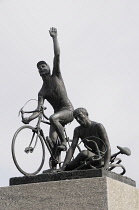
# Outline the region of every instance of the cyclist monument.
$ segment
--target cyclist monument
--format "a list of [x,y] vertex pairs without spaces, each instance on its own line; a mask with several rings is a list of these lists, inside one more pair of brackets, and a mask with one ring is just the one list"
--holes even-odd
[[[49,121],[50,119],[51,126],[50,124],[49,140],[51,145],[53,146],[53,150],[56,150],[57,143],[56,141],[58,135],[60,138],[61,142],[58,148],[61,151],[66,151],[66,142],[64,132],[64,126],[69,123],[73,121],[73,107],[67,95],[66,89],[64,83],[61,73],[60,68],[60,50],[57,37],[57,29],[55,28],[50,28],[49,32],[51,37],[52,37],[54,48],[54,53],[53,70],[51,75],[50,70],[50,68],[48,64],[44,61],[40,61],[37,63],[37,67],[39,71],[40,76],[42,77],[43,83],[42,87],[38,94],[38,106],[36,110],[31,116],[27,118],[23,118],[23,123],[27,124],[38,116],[45,99],[51,104],[54,110],[54,114],[50,116]],[[51,167],[55,168],[56,166],[55,162],[53,162]]]

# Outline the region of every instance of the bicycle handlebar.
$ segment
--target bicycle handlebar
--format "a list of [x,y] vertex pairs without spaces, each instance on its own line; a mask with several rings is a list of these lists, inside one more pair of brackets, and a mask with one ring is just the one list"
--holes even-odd
[[44,114],[44,110],[48,109],[47,108],[42,106],[40,111],[36,109],[37,110],[27,111],[23,111],[23,108],[20,109],[19,113],[23,114],[26,113],[30,113],[41,112],[41,110]]
[[28,111],[24,111],[22,106],[21,110],[20,108],[19,114],[19,116],[21,112],[21,116],[23,120],[24,116],[23,115],[27,113],[28,114],[38,112],[40,116],[41,112],[43,116],[43,117],[48,120],[50,119],[44,114],[44,110],[45,110],[48,108],[41,106],[41,109],[39,110],[35,109],[37,110]]
[[20,110],[21,114],[28,113],[34,113],[39,111],[36,110],[30,111],[26,111]]

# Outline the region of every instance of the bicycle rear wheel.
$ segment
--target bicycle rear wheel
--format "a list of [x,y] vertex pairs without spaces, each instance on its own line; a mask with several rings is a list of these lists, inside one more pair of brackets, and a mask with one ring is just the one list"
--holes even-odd
[[13,160],[18,170],[23,174],[27,176],[31,176],[37,174],[42,168],[44,163],[45,157],[45,150],[43,140],[41,136],[37,134],[34,127],[27,125],[19,128],[14,135],[12,141],[12,154]]

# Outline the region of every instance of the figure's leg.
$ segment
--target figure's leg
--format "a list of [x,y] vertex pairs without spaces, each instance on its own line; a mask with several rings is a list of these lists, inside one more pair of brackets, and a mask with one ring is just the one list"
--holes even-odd
[[95,155],[95,154],[87,150],[84,150],[80,152],[76,157],[76,158],[69,163],[67,165],[65,170],[70,171],[68,170],[73,170],[79,167],[80,165],[81,167],[81,165],[86,159],[91,157]]
[[50,139],[48,140],[52,141],[52,146],[53,144],[52,148],[52,152],[54,156],[55,160],[53,160],[52,156],[51,158],[52,162],[52,169],[56,169],[57,163],[55,161],[56,159],[58,162],[59,163],[61,159],[61,153],[62,152],[58,151],[57,147],[57,143],[58,135],[54,126],[52,125],[50,126],[49,135]]
[[59,148],[62,150],[66,150],[66,142],[64,132],[64,128],[63,126],[68,123],[72,121],[73,119],[73,112],[68,110],[62,110],[64,111],[60,111],[54,114],[50,117],[50,121],[53,128],[54,127],[56,131],[57,132],[60,139],[61,140],[61,144],[62,146],[63,145],[63,147],[61,146],[61,149],[59,146]]
[[51,140],[52,140],[54,145],[56,144],[56,141],[58,136],[55,126],[51,125],[50,124],[49,136]]

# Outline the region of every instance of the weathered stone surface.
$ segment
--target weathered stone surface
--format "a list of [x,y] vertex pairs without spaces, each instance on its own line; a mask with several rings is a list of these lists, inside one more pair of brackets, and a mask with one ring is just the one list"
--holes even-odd
[[0,188],[0,210],[139,210],[139,191],[134,187],[129,185],[112,179],[107,177],[98,177],[94,178],[87,178],[67,180],[57,181],[45,182],[30,184],[17,185],[8,187]]
[[107,180],[107,186],[108,204],[108,210],[139,210],[139,190],[134,187],[128,185],[114,180],[109,178]]
[[120,175],[117,174],[113,172],[107,171],[103,169],[99,169],[95,170],[91,169],[92,170],[89,170],[71,171],[54,173],[44,174],[40,174],[36,176],[32,176],[28,177],[27,176],[19,177],[15,177],[10,179],[10,185],[16,185],[33,183],[46,182],[50,181],[54,181],[70,179],[80,179],[84,178],[101,177],[109,177],[111,178],[119,181],[130,185],[132,186],[136,186],[136,185],[135,181],[127,177]]
[[92,209],[97,210],[107,210],[107,193],[106,178],[95,178],[93,179],[88,178],[84,179],[80,179],[60,181],[32,184],[13,186],[5,188],[1,188],[0,191],[1,198],[0,199],[0,210],[39,210],[43,209],[48,210],[81,210],[83,209],[88,210]]

